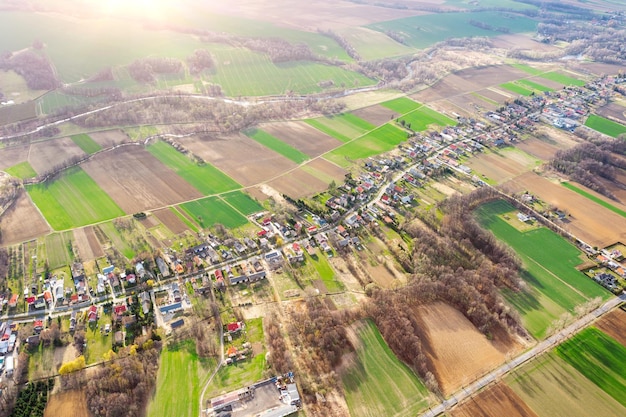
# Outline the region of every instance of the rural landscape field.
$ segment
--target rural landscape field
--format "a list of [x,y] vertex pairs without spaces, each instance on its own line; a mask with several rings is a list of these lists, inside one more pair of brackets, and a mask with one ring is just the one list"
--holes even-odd
[[387,416],[623,416],[626,412],[626,57],[626,5],[616,1],[444,0],[238,1],[0,0],[0,416],[152,417]]

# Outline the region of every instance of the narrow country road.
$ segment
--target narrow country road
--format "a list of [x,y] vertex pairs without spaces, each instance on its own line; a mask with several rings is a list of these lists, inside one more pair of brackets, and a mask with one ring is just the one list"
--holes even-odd
[[565,328],[541,342],[531,349],[489,373],[468,386],[458,391],[436,406],[429,409],[420,415],[426,417],[433,417],[441,415],[457,404],[467,399],[485,387],[501,378],[512,370],[521,366],[532,359],[548,351],[566,340],[604,314],[610,311],[621,303],[626,301],[626,294],[622,294],[618,297],[614,297],[598,308],[586,315],[580,318]]

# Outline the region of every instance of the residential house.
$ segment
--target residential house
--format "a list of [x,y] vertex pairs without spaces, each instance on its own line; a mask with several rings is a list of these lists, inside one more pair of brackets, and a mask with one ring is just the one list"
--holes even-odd
[[98,317],[98,312],[97,314],[98,308],[98,307],[94,305],[93,305],[89,308],[87,317],[89,323],[93,323],[97,321]]

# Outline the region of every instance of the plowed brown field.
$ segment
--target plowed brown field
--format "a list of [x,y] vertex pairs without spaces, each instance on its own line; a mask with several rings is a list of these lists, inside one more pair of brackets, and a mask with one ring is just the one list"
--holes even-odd
[[596,321],[595,326],[616,340],[623,345],[626,346],[626,311],[618,308],[603,317],[597,322]]
[[183,233],[188,228],[183,221],[178,218],[169,208],[166,208],[154,211],[153,213],[172,233],[177,234]]
[[67,161],[76,156],[84,156],[85,154],[69,137],[59,138],[60,139],[49,140],[32,144],[29,154],[28,160],[36,172],[40,174],[50,170],[54,167]]
[[341,145],[340,141],[322,132],[303,122],[280,122],[282,123],[265,124],[261,125],[260,128],[293,147],[312,157],[316,157],[333,149]]
[[104,148],[111,147],[118,144],[129,141],[128,136],[123,132],[119,130],[111,130],[99,132],[89,133],[89,135],[95,142],[99,144]]
[[464,163],[478,173],[498,183],[509,180],[528,170],[527,167],[505,156],[494,153],[482,153]]
[[40,213],[32,203],[26,192],[20,189],[17,199],[14,203],[0,218],[0,230],[2,230],[0,237],[0,245],[5,246],[33,239],[48,233],[50,229],[48,225]]
[[244,135],[240,134],[217,138],[204,138],[194,137],[181,140],[187,148],[221,170],[244,186],[254,185],[271,179],[297,166],[295,163]]
[[[569,213],[567,220],[562,226],[576,236],[592,246],[605,247],[619,241],[626,242],[626,218],[619,215],[595,203],[589,199],[532,172],[528,172],[506,183],[505,188],[513,192],[522,192],[527,191],[537,196],[542,200],[560,209],[565,210]],[[619,203],[611,203],[616,205]]]
[[504,362],[506,352],[518,350],[518,346],[503,337],[495,343],[490,342],[485,335],[481,334],[467,318],[457,310],[443,302],[438,302],[415,308],[416,317],[425,333],[422,341],[425,353],[434,366],[435,375],[443,393],[447,395],[468,384]]
[[81,166],[116,203],[127,213],[133,213],[162,207],[196,198],[202,197],[201,193],[173,172],[140,146],[125,146],[99,155]]
[[533,411],[513,390],[503,383],[498,383],[486,389],[462,404],[451,412],[452,417],[535,417],[537,416]]
[[388,108],[380,105],[374,105],[351,112],[355,115],[365,120],[374,125],[379,126],[387,122],[394,117],[399,115]]
[[300,168],[269,182],[268,185],[275,189],[281,193],[289,196],[292,198],[297,199],[324,191],[328,187],[327,183],[304,171]]
[[28,159],[29,146],[21,146],[15,146],[0,148],[0,171],[13,166]]
[[87,227],[83,228],[75,229],[73,232],[75,241],[78,247],[79,253],[82,261],[89,261],[104,256],[104,251],[100,245],[92,227]]

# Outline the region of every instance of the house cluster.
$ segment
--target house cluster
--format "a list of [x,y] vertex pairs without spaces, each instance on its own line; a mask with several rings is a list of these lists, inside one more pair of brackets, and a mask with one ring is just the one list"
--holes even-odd
[[[181,290],[181,288],[178,282],[173,282],[165,287],[164,291],[159,292],[159,296],[157,298],[157,303],[159,311],[164,317],[175,313],[183,309],[183,308],[189,304],[184,302],[184,296]],[[146,296],[140,297],[142,304],[142,309],[144,306],[153,305],[149,295],[145,292]]]
[[14,351],[17,339],[18,331],[18,327],[16,323],[11,323],[9,320],[4,322],[0,323],[0,375],[4,369],[7,376],[12,376],[14,369]]
[[220,276],[223,283],[226,278],[229,285],[235,285],[243,283],[252,283],[260,281],[266,278],[266,272],[261,262],[260,257],[256,256],[255,257],[233,264],[225,265],[223,270],[218,269],[214,273],[216,277],[216,281]]
[[593,276],[593,280],[606,288],[611,291],[622,291],[618,284],[616,277],[614,275],[607,273],[598,273]]

